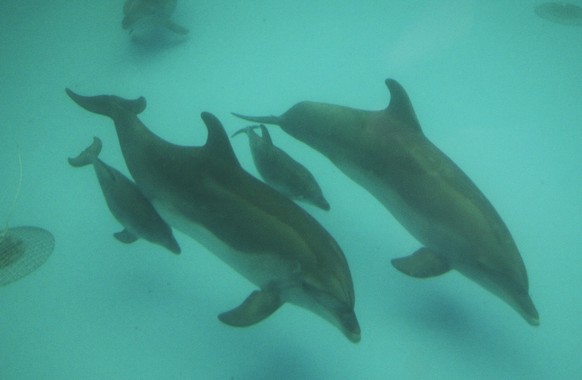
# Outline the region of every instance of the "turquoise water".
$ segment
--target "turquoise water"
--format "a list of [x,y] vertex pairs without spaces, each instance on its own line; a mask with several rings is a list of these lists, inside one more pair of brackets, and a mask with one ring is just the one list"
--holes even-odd
[[[10,225],[38,225],[54,233],[57,247],[45,265],[28,277],[0,289],[0,379],[565,379],[582,378],[582,281],[580,248],[582,244],[582,69],[582,28],[554,24],[535,15],[536,1],[363,1],[180,1],[174,19],[191,30],[187,39],[139,45],[121,27],[123,1],[5,0],[0,3],[0,158],[0,218],[4,223],[17,188],[19,149],[23,159],[23,183]],[[82,94],[114,94],[126,97],[146,96],[149,107],[140,117],[155,133],[173,142],[188,145],[204,144],[207,132],[199,116],[203,110],[216,113],[230,133],[248,124],[229,115],[231,111],[249,114],[280,114],[302,99],[376,110],[388,105],[385,78],[396,78],[407,90],[426,135],[465,170],[499,211],[519,246],[530,277],[530,293],[540,313],[540,327],[531,327],[504,303],[456,272],[425,281],[404,277],[390,265],[390,259],[414,252],[419,245],[370,194],[339,172],[326,158],[273,127],[273,141],[307,166],[316,176],[333,208],[329,213],[306,205],[306,209],[338,240],[350,264],[356,293],[356,310],[362,329],[362,342],[353,344],[327,322],[296,306],[286,305],[262,323],[240,330],[219,323],[216,315],[239,304],[255,287],[187,236],[176,232],[183,254],[178,256],[142,241],[126,247],[111,236],[121,228],[108,211],[92,170],[71,168],[65,160],[88,146],[95,134],[103,140],[103,160],[127,173],[111,121],[78,108],[63,92],[66,86]],[[231,142],[244,167],[255,174],[246,139],[238,137]]]

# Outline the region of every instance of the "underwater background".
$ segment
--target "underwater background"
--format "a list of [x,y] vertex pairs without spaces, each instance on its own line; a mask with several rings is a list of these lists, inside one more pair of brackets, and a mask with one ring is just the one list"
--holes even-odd
[[[137,43],[121,25],[123,1],[3,0],[0,4],[0,219],[4,226],[19,184],[19,153],[22,158],[23,182],[8,226],[35,225],[54,233],[56,249],[43,267],[19,281],[0,288],[0,379],[527,379],[582,379],[582,28],[554,23],[536,16],[537,1],[340,1],[324,0],[272,1],[180,1],[172,19],[191,30],[188,36]],[[205,110],[218,116],[229,134],[248,124],[229,113],[280,114],[303,99],[373,110],[383,109],[389,102],[385,78],[396,78],[407,90],[425,134],[469,175],[497,209],[517,242],[528,271],[531,295],[540,313],[540,327],[532,327],[503,302],[457,272],[426,280],[411,279],[392,268],[390,259],[411,254],[420,246],[369,193],[346,177],[323,156],[275,128],[269,128],[274,142],[313,171],[332,207],[330,212],[303,205],[337,240],[349,261],[356,294],[356,310],[362,330],[362,341],[354,345],[326,321],[289,303],[263,322],[243,330],[220,323],[215,316],[240,304],[256,287],[184,234],[174,232],[183,252],[178,256],[142,240],[125,246],[111,236],[121,228],[107,208],[92,169],[70,168],[66,159],[79,153],[98,135],[103,141],[102,159],[127,174],[111,120],[85,112],[65,95],[65,86],[85,95],[113,94],[129,98],[145,95],[149,105],[139,118],[158,135],[180,145],[202,145],[207,134],[199,114]],[[230,140],[244,168],[256,175],[246,137]]]

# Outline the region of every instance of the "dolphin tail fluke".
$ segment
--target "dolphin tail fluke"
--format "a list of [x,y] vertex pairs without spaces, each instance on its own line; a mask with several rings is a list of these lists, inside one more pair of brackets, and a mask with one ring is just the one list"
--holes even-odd
[[242,133],[247,133],[247,135],[250,131],[250,128],[252,127],[244,127],[235,132],[231,135],[231,138],[233,138],[238,135]]
[[261,130],[263,140],[265,140],[269,145],[273,145],[273,143],[269,132],[268,131],[268,130],[264,124],[260,124],[259,126],[254,126],[254,128],[260,128]]
[[144,97],[137,98],[132,100],[110,95],[88,96],[84,96],[77,94],[66,87],[66,92],[71,99],[80,106],[88,111],[115,119],[120,109],[125,110],[137,115],[145,110],[146,106],[146,101]]
[[391,262],[393,266],[401,272],[415,278],[423,278],[434,277],[448,272],[451,268],[443,259],[428,248],[424,247],[418,250],[410,256],[394,259]]
[[96,137],[94,137],[93,143],[76,157],[74,158],[68,158],[69,164],[74,167],[80,167],[85,166],[91,164],[97,160],[102,148],[102,143],[100,139]]
[[231,135],[231,139],[232,138],[242,133],[246,133],[248,134],[253,130],[261,127],[261,126],[257,125],[252,125],[240,129]]
[[249,116],[243,115],[236,113],[232,113],[232,115],[245,120],[258,123],[276,125],[280,125],[281,121],[281,117],[277,116]]
[[222,322],[231,326],[240,327],[246,327],[257,323],[265,319],[276,311],[282,304],[279,293],[274,287],[272,287],[262,290],[253,292],[242,304],[234,309],[219,315],[218,317]]

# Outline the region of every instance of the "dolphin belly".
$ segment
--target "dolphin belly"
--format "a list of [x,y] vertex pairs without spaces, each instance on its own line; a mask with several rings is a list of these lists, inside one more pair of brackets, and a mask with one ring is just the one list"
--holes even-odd
[[265,287],[272,282],[276,282],[284,287],[289,286],[294,274],[298,272],[298,264],[289,260],[284,260],[279,256],[271,254],[258,252],[252,254],[236,249],[220,239],[204,226],[200,224],[192,222],[175,210],[169,205],[159,201],[153,201],[154,207],[169,224],[192,238],[203,246],[210,252],[215,255],[233,269],[259,288]]

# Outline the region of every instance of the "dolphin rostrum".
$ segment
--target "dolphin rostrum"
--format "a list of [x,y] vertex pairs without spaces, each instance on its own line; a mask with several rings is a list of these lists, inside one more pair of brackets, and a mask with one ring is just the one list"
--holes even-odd
[[253,117],[234,114],[248,121],[279,125],[284,131],[322,153],[350,178],[364,187],[385,206],[406,229],[424,246],[410,256],[392,260],[392,264],[403,273],[419,278],[436,276],[455,269],[501,298],[515,309],[531,325],[539,325],[538,313],[529,295],[528,277],[521,256],[507,227],[488,200],[460,168],[425,137],[408,96],[402,86],[394,80],[388,79],[386,83],[391,95],[389,106],[382,111],[365,111],[341,106],[306,101],[295,105],[281,116]]
[[158,214],[150,202],[133,182],[116,169],[101,161],[98,157],[102,147],[101,139],[95,137],[93,143],[76,157],[68,159],[69,164],[74,167],[80,167],[92,164],[107,204],[114,217],[124,226],[124,230],[113,235],[120,241],[127,244],[135,242],[139,237],[151,242],[163,246],[175,254],[179,254],[181,250],[173,235],[171,228]]
[[261,321],[273,313],[285,302],[296,304],[322,316],[336,326],[353,342],[360,341],[360,329],[354,310],[355,300],[351,275],[343,252],[330,234],[302,208],[243,170],[235,156],[223,126],[215,116],[205,112],[201,115],[208,131],[207,143],[202,147],[180,146],[169,143],[151,132],[136,115],[145,109],[145,99],[128,100],[113,96],[80,96],[67,89],[68,95],[79,105],[89,111],[110,117],[114,122],[119,141],[128,169],[139,187],[160,213],[170,224],[188,234],[261,289],[252,293],[240,306],[219,315],[220,321],[233,326],[248,326]]
[[[296,199],[310,203],[324,210],[329,210],[330,206],[325,198],[319,185],[311,172],[301,164],[295,160],[285,152],[273,144],[270,134],[264,125],[246,127],[234,133],[232,137],[245,132],[248,136],[253,160],[258,171],[262,178],[270,185],[291,199]],[[260,128],[262,135],[260,136],[255,132],[255,128]]]
[[124,17],[122,21],[122,25],[123,29],[128,29],[132,30],[141,23],[148,22],[162,26],[175,33],[183,35],[190,33],[188,29],[173,22],[170,18],[175,9],[177,4],[177,0],[126,0],[123,10],[124,12]]

